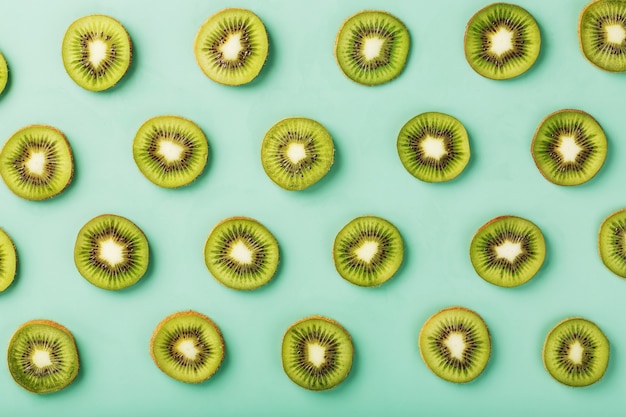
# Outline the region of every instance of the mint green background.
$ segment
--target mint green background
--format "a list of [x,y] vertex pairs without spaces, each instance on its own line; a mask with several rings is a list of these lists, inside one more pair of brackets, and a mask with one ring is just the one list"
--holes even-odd
[[[27,319],[46,318],[65,324],[75,335],[81,356],[81,372],[75,383],[63,391],[42,397],[26,392],[13,382],[5,365],[0,368],[0,414],[8,416],[138,416],[307,416],[330,415],[526,416],[533,411],[552,416],[624,415],[622,398],[626,389],[626,333],[623,329],[625,282],[604,268],[597,253],[597,233],[603,218],[626,205],[624,182],[626,176],[623,103],[624,75],[603,72],[584,60],[577,42],[577,19],[587,0],[525,0],[518,3],[534,15],[542,31],[542,52],[535,66],[519,79],[496,82],[475,74],[464,59],[463,34],[468,19],[488,2],[478,1],[285,0],[85,1],[23,0],[4,5],[0,25],[0,47],[10,64],[10,86],[0,99],[0,136],[4,141],[17,129],[36,122],[54,125],[66,133],[75,153],[76,175],[72,185],[61,195],[44,203],[21,200],[0,183],[0,226],[12,236],[20,254],[19,278],[0,298],[0,346],[6,346],[14,330]],[[207,17],[227,6],[251,8],[265,21],[271,41],[269,60],[256,82],[237,88],[218,85],[205,77],[194,61],[192,44],[197,30]],[[534,166],[529,149],[535,128],[547,114],[566,107],[586,110],[603,125],[609,140],[608,160],[598,175],[587,184],[567,189],[547,183]],[[369,89],[345,79],[334,60],[332,43],[344,18],[367,8],[387,10],[404,20],[412,36],[410,56],[403,74],[391,83]],[[110,293],[91,285],[78,274],[72,261],[76,233],[89,219],[105,212],[126,216],[143,229],[151,245],[151,266],[146,277],[133,288]],[[205,174],[189,188],[162,190],[146,180],[133,163],[131,147],[135,132],[146,119],[160,114],[176,114],[197,121],[209,138],[212,153]],[[210,229],[222,219],[239,214],[256,218],[274,233],[281,246],[282,263],[273,282],[256,292],[237,292],[221,286],[204,267],[202,249]],[[352,333],[356,351],[352,373],[336,390],[310,393],[293,384],[281,371],[280,346],[283,333],[292,322],[315,313],[336,319]],[[484,374],[468,385],[453,385],[434,376],[422,362],[417,346],[418,332],[428,316],[450,305],[461,305],[479,312],[492,330],[493,355]],[[98,12],[120,19],[131,35],[135,49],[131,71],[114,90],[93,94],[76,86],[63,70],[60,47],[64,32],[74,19]],[[547,244],[547,261],[538,275],[524,287],[503,290],[477,277],[467,254],[472,235],[487,220],[506,213],[529,218],[543,229]],[[263,135],[276,121],[289,116],[308,116],[326,125],[336,141],[336,161],[328,177],[303,192],[284,192],[265,176],[258,156]],[[192,308],[213,318],[223,330],[227,351],[223,368],[210,380],[196,387],[172,380],[157,369],[148,353],[148,341],[157,323],[170,313]],[[443,111],[460,119],[469,131],[472,157],[464,173],[451,183],[424,184],[406,173],[396,153],[396,136],[405,122],[422,111]],[[359,288],[341,279],[332,264],[331,249],[335,234],[353,217],[372,213],[394,222],[406,241],[405,263],[395,278],[380,288]],[[543,368],[540,351],[548,330],[559,321],[576,314],[594,321],[603,329],[613,345],[605,379],[589,388],[572,389],[553,381]]]

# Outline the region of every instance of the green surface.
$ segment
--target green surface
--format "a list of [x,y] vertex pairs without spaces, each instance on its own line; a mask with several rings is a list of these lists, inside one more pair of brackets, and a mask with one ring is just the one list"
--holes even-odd
[[[617,92],[626,86],[624,75],[599,70],[584,59],[577,42],[577,20],[586,0],[527,0],[521,3],[537,20],[542,30],[542,51],[536,64],[524,75],[508,81],[491,81],[475,73],[464,59],[463,38],[466,22],[485,2],[452,0],[426,1],[240,0],[235,6],[251,8],[265,21],[270,38],[270,56],[258,79],[237,89],[220,85],[205,77],[193,57],[193,38],[204,20],[233,1],[63,1],[26,0],[5,6],[0,31],[0,47],[12,70],[8,88],[0,98],[0,137],[6,139],[19,128],[37,122],[61,128],[72,145],[76,164],[75,178],[67,190],[51,201],[27,202],[0,185],[0,226],[12,237],[20,255],[18,278],[0,297],[0,348],[6,347],[13,331],[26,320],[45,317],[65,325],[75,335],[82,363],[78,378],[68,389],[42,397],[27,392],[14,383],[5,366],[0,367],[1,414],[8,416],[230,416],[406,415],[449,416],[527,416],[536,413],[553,416],[618,415],[624,412],[626,337],[623,323],[626,282],[604,267],[598,255],[597,233],[604,218],[625,206],[624,181],[626,175],[623,107]],[[332,53],[336,32],[346,17],[364,9],[384,9],[403,19],[413,37],[409,60],[401,76],[387,84],[368,88],[345,79]],[[535,167],[529,150],[533,135],[542,118],[562,108],[576,108],[592,113],[607,133],[609,148],[606,164],[590,182],[574,187],[560,187],[546,181]],[[119,293],[100,290],[82,278],[72,263],[76,233],[91,217],[110,212],[134,220],[150,241],[151,267],[140,283]],[[210,230],[219,220],[238,215],[254,217],[272,231],[281,246],[281,263],[275,279],[257,292],[239,292],[221,286],[205,269],[202,248]],[[135,166],[132,154],[133,137],[145,119],[162,114],[177,114],[195,121],[209,137],[212,152],[205,173],[189,187],[169,191],[149,183]],[[429,316],[453,304],[473,309],[485,319],[493,339],[493,355],[483,375],[468,385],[457,386],[435,377],[421,360],[417,346],[418,331]],[[352,335],[356,353],[351,374],[338,388],[327,392],[307,392],[290,381],[281,368],[281,338],[290,323],[316,313],[338,320]],[[115,88],[98,94],[81,89],[66,75],[61,58],[61,41],[70,22],[91,12],[108,14],[122,21],[134,41],[132,69]],[[542,228],[547,244],[546,264],[528,285],[511,289],[495,287],[475,275],[469,257],[470,238],[485,221],[506,213],[527,218]],[[325,179],[303,192],[286,192],[265,176],[260,160],[262,135],[277,121],[288,116],[306,116],[325,124],[335,140],[336,162]],[[153,330],[163,317],[189,308],[210,316],[222,328],[226,346],[226,361],[206,384],[191,386],[168,378],[151,361],[148,344]],[[425,111],[442,111],[461,119],[469,134],[472,158],[463,174],[450,183],[426,184],[409,175],[399,161],[396,146],[397,133],[408,120]],[[365,213],[385,217],[401,231],[405,244],[405,261],[395,278],[379,288],[359,288],[340,278],[333,265],[331,251],[336,233],[350,220]],[[554,381],[543,367],[540,350],[552,325],[569,316],[582,316],[596,323],[611,341],[612,355],[604,380],[587,388],[573,389]]]

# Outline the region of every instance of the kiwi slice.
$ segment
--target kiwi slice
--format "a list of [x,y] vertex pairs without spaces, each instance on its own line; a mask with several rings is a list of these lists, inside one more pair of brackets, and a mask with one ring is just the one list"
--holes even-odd
[[418,179],[427,182],[445,182],[455,178],[465,169],[470,157],[470,151],[467,131],[459,120],[449,115],[435,112],[427,112],[410,119],[402,128],[397,138],[397,148],[400,159],[407,171]]
[[263,140],[261,150],[261,157],[263,168],[271,180],[281,187],[288,190],[302,190],[316,183],[328,173],[334,161],[334,144],[331,136],[324,126],[315,120],[299,117],[283,119],[270,128]]
[[14,280],[17,268],[17,255],[15,247],[9,235],[2,229],[0,229],[0,292],[6,290]]
[[470,246],[470,256],[472,264],[478,275],[488,282],[503,287],[513,287],[521,285],[530,280],[539,270],[544,262],[546,250],[545,241],[541,230],[533,223],[528,220],[514,216],[501,216],[489,221],[478,230],[472,239]]
[[50,198],[62,192],[70,183],[73,177],[74,167],[72,151],[64,134],[54,127],[43,125],[32,125],[21,129],[12,135],[7,141],[0,152],[0,174],[10,190],[20,197],[30,200],[42,200]]
[[478,11],[468,22],[465,34],[465,55],[470,66],[479,74],[487,78],[498,80],[509,79],[520,75],[527,71],[535,62],[540,52],[541,41],[540,30],[533,16],[527,11],[518,5],[503,3],[494,3]]
[[602,331],[595,323],[580,317],[574,317],[561,321],[547,335],[543,349],[543,360],[545,368],[554,379],[568,386],[581,387],[590,385],[598,381],[603,377],[608,365],[610,348],[608,339]]
[[390,81],[398,76],[402,71],[406,62],[410,45],[410,37],[406,26],[396,17],[384,11],[365,10],[349,17],[342,25],[337,35],[335,45],[335,56],[339,66],[346,76],[357,83],[370,86],[381,84]]
[[354,349],[351,337],[347,330],[334,320],[320,316],[310,316],[296,322],[287,329],[282,342],[282,363],[285,374],[296,384],[306,389],[316,391],[327,390],[335,387],[347,378],[352,366]]
[[92,91],[101,91],[111,88],[125,75],[131,64],[132,50],[131,40],[126,30],[121,23],[111,17],[103,15],[89,15],[78,19],[72,23],[66,31],[62,46],[62,57],[67,74],[82,88]]
[[582,184],[594,177],[603,165],[606,158],[608,146],[606,137],[602,128],[594,118],[583,111],[566,109],[551,114],[544,119],[539,126],[532,141],[531,150],[534,161],[540,172],[547,180],[557,185],[570,186]]
[[198,64],[207,77],[221,84],[235,86],[249,83],[258,76],[267,58],[269,45],[267,33],[264,25],[260,18],[248,9],[228,8],[221,11],[208,18],[202,25],[197,33],[194,44],[194,53]]
[[609,270],[621,277],[626,278],[626,208],[610,214],[603,222],[600,228],[598,240],[599,253],[602,261]]
[[447,381],[458,383],[466,383],[472,381],[482,373],[489,361],[491,350],[491,344],[490,335],[486,324],[476,312],[462,307],[450,307],[440,311],[429,318],[423,326],[419,335],[419,347],[422,358],[428,367],[434,374]]
[[131,221],[118,215],[106,214],[93,218],[82,227],[77,236],[74,252],[74,260],[79,273],[87,280],[97,287],[109,290],[119,290],[135,284],[145,273],[148,267],[149,259],[149,248],[147,239],[141,230]]
[[396,273],[403,261],[404,249],[403,240],[397,228],[387,220],[373,216],[365,216],[356,218],[343,227],[334,240],[333,252],[334,264],[339,274],[348,281],[356,285],[368,287],[381,285],[388,280]]
[[7,84],[8,80],[9,73],[8,72],[8,66],[5,58],[3,54],[1,52],[0,55],[0,94],[3,92]]
[[150,343],[150,353],[155,363],[159,369],[172,378],[185,383],[200,383],[208,379],[216,373],[222,363],[225,353],[224,341],[219,328],[209,317],[194,311],[186,311],[172,314],[161,321],[154,331]]
[[58,391],[66,387],[73,382],[79,371],[79,359],[78,352],[73,335],[67,328],[53,321],[47,320],[33,320],[25,323],[17,329],[11,338],[8,346],[7,357],[9,370],[16,383],[28,391],[39,394]]
[[622,0],[597,0],[588,4],[580,14],[578,31],[581,50],[586,59],[598,68],[612,72],[626,72],[626,3]]
[[176,116],[160,116],[149,119],[141,126],[135,137],[133,145],[133,156],[138,167],[147,179],[159,186],[167,188],[175,188],[187,185],[195,180],[205,168],[209,151],[207,139],[201,129],[192,121]]

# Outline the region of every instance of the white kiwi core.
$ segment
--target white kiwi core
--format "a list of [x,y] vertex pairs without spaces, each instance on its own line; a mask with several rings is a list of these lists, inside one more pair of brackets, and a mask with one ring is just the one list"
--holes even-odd
[[200,350],[196,346],[194,339],[183,339],[179,341],[175,347],[177,351],[181,353],[184,357],[190,360],[195,360]]
[[582,363],[584,348],[577,339],[569,347],[568,355],[568,359],[573,363],[577,365],[581,365]]
[[99,67],[106,58],[107,54],[108,47],[107,43],[100,39],[94,39],[89,41],[87,45],[88,49],[88,58],[90,63],[95,67]]
[[286,151],[286,155],[289,160],[292,164],[296,164],[306,158],[307,154],[304,145],[300,143],[290,143]]
[[222,54],[224,60],[231,61],[238,61],[240,52],[244,49],[244,47],[241,41],[242,36],[242,32],[236,32],[229,35],[225,42],[218,47],[219,50]]
[[512,40],[514,33],[511,31],[503,27],[500,27],[497,32],[490,35],[490,52],[498,56],[499,57],[508,52],[514,49]]
[[505,240],[503,243],[495,247],[496,255],[498,258],[505,259],[510,262],[514,262],[517,257],[523,253],[522,246],[521,248],[521,243],[517,242],[512,242],[509,240]]
[[159,139],[158,145],[157,154],[164,158],[166,162],[170,162],[180,161],[182,155],[184,151],[184,147],[179,144],[167,139]]
[[114,267],[124,261],[124,246],[115,241],[112,237],[108,239],[99,242],[99,251],[98,255],[101,260],[107,263],[111,266]]
[[25,166],[29,173],[34,175],[41,176],[45,173],[46,159],[44,152],[39,151],[30,153],[28,160],[25,162]]
[[253,259],[253,252],[244,242],[238,241],[231,247],[230,253],[230,257],[239,263],[248,265],[252,263]]
[[451,357],[459,360],[463,360],[463,355],[466,349],[466,345],[465,338],[464,334],[459,332],[451,332],[446,338],[443,342],[449,352]]
[[364,39],[362,46],[362,53],[364,57],[368,62],[379,57],[381,53],[383,44],[385,40],[377,37],[369,37]]
[[559,145],[556,149],[561,156],[564,162],[575,162],[577,157],[583,148],[578,145],[574,136],[561,136]]
[[40,349],[36,349],[33,354],[32,357],[32,361],[34,365],[38,368],[44,368],[49,366],[52,365],[52,360],[51,362],[50,354],[48,351]]
[[326,348],[318,343],[308,343],[307,346],[307,357],[309,362],[314,366],[318,368],[326,362],[325,358]]
[[379,243],[375,241],[366,241],[360,246],[355,250],[355,254],[359,259],[368,263],[371,262],[374,257],[378,253],[379,247]]
[[443,138],[436,137],[432,137],[428,135],[421,141],[420,145],[424,154],[426,157],[434,159],[438,161],[444,156],[448,153]]
[[604,27],[607,42],[617,45],[621,45],[626,39],[626,29],[620,24],[609,24]]

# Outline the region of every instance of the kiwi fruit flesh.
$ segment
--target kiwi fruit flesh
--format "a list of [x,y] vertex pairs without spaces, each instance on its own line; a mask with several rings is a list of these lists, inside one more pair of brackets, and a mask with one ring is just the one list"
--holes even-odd
[[472,239],[470,246],[470,256],[472,264],[478,275],[488,282],[503,287],[513,287],[521,285],[527,282],[539,271],[545,259],[546,249],[545,241],[541,230],[533,223],[526,219],[514,216],[501,216],[489,221],[478,230]]
[[7,352],[8,367],[11,375],[17,384],[31,392],[39,394],[54,392],[63,389],[73,382],[79,371],[79,356],[74,337],[68,329],[58,323],[48,320],[32,320],[19,327],[10,339]]
[[600,0],[589,3],[580,14],[578,31],[581,50],[586,59],[598,68],[612,72],[626,72],[626,3],[622,0]]
[[80,274],[88,281],[97,287],[109,290],[119,290],[135,284],[146,273],[149,262],[149,248],[147,239],[141,229],[128,219],[117,215],[105,214],[93,218],[82,227],[78,234],[75,245],[74,254],[75,264]]
[[6,141],[0,153],[0,174],[8,187],[12,192],[22,198],[30,200],[42,200],[50,198],[59,194],[71,183],[74,171],[74,165],[71,147],[64,134],[53,126],[39,125],[31,125],[17,131]]
[[268,36],[264,25],[260,18],[250,10],[245,9],[229,8],[221,11],[208,18],[202,25],[197,33],[194,44],[194,53],[198,64],[207,77],[221,84],[235,86],[249,83],[255,79],[262,69],[267,58],[269,46]]
[[622,278],[626,278],[626,209],[623,209],[609,215],[603,222],[600,228],[598,240],[599,253],[602,261],[607,268],[614,273]]
[[339,274],[348,281],[356,285],[368,287],[381,285],[390,279],[397,271],[402,264],[404,253],[404,243],[399,231],[393,224],[382,218],[374,216],[363,216],[354,219],[344,226],[336,236],[333,247],[333,257],[335,266]]
[[3,54],[1,52],[0,54],[0,94],[3,92],[8,82],[8,75],[9,77],[8,66],[6,60]]
[[212,275],[221,283],[230,288],[238,290],[251,290],[256,289],[268,283],[275,275],[279,262],[279,248],[278,243],[272,233],[264,226],[254,219],[243,217],[233,217],[224,220],[217,224],[210,233],[205,244],[204,252],[205,264]]
[[9,235],[2,229],[0,229],[0,292],[4,291],[11,285],[15,278],[17,267],[17,255],[15,247]]
[[88,15],[80,18],[72,23],[66,31],[62,45],[62,57],[66,72],[74,82],[83,88],[90,91],[102,91],[113,87],[126,73],[130,67],[132,56],[132,43],[127,31],[120,22],[111,17],[103,15]]
[[397,77],[403,70],[406,62],[410,46],[410,37],[406,26],[396,17],[384,11],[367,10],[358,13],[345,20],[336,37],[335,50],[335,56],[339,66],[345,75],[350,79],[360,84],[371,86],[388,82]]
[[261,149],[261,159],[264,170],[271,180],[285,190],[302,190],[309,187],[319,181],[328,173],[334,162],[334,145],[331,135],[324,126],[315,120],[299,117],[294,117],[281,120],[271,127],[264,137]]
[[518,5],[503,3],[494,3],[478,11],[468,22],[465,34],[465,55],[470,66],[479,74],[489,79],[502,80],[517,77],[531,68],[537,59],[540,52],[541,42],[540,29],[532,15],[527,11]]
[[583,111],[567,109],[550,114],[542,121],[535,134],[531,147],[532,155],[536,165],[542,175],[549,181],[557,185],[570,186],[577,185],[587,182],[597,174],[605,162],[608,148],[607,139],[601,126],[593,117]]
[[407,171],[420,180],[427,182],[444,182],[454,179],[464,170],[470,159],[470,149],[467,131],[459,120],[449,115],[436,112],[429,112],[418,115],[410,120],[402,127],[397,140],[397,148],[400,159]]
[[603,376],[608,366],[610,349],[609,342],[602,330],[593,322],[579,317],[574,317],[561,321],[547,334],[543,349],[543,359],[544,365],[549,374],[557,381],[569,386],[578,387],[588,386],[600,380]]
[[209,150],[207,139],[200,127],[190,120],[175,116],[160,116],[149,119],[141,126],[136,135],[133,144],[133,154],[136,164],[145,177],[155,184],[165,188],[175,188],[187,185],[197,179],[206,166]]
[[450,307],[440,311],[429,318],[423,326],[419,335],[419,347],[422,358],[426,365],[434,374],[447,381],[458,383],[467,383],[478,377],[484,370],[489,360],[491,352],[491,341],[489,332],[486,324],[476,312],[462,307]]
[[208,316],[191,310],[173,314],[167,317],[160,322],[154,331],[150,343],[150,353],[155,363],[159,369],[172,378],[182,382],[194,384],[200,383],[208,379],[217,372],[225,356],[225,345],[220,329]]
[[298,321],[289,327],[284,335],[282,343],[282,364],[285,373],[294,383],[305,389],[316,391],[328,390],[335,387],[346,379],[352,368],[354,349],[351,337],[347,330],[336,321],[322,316],[310,316]]

